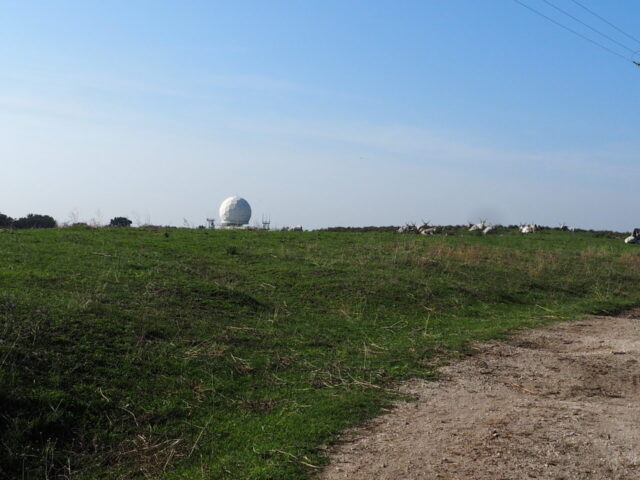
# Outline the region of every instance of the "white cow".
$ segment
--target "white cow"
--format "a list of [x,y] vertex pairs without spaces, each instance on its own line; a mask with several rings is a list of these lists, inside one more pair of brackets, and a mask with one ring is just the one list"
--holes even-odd
[[635,228],[632,233],[632,235],[628,237],[624,240],[626,244],[640,244],[640,228]]
[[419,226],[417,227],[418,231],[418,232],[422,232],[422,231],[427,229],[430,228],[430,221],[426,221],[426,223],[423,219],[423,223]]
[[469,223],[470,226],[469,231],[484,231],[484,230],[486,227],[486,220],[482,220],[478,223],[474,224]]
[[430,225],[430,221],[426,221],[426,223],[423,219],[423,224],[418,227],[417,229],[417,233],[419,233],[423,235],[433,235],[438,232],[436,227],[431,227]]

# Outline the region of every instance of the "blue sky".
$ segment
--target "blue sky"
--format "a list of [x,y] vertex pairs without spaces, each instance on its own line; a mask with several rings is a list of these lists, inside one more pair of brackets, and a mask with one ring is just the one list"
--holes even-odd
[[[62,222],[73,219],[106,221],[123,214],[140,223],[199,225],[216,213],[218,204],[229,195],[240,194],[251,202],[256,220],[268,213],[276,226],[383,225],[430,219],[434,223],[462,223],[484,217],[495,223],[531,222],[626,230],[640,224],[636,207],[640,174],[638,126],[640,69],[546,21],[511,0],[331,1],[132,1],[0,2],[0,211],[17,217],[31,212],[51,214]],[[580,1],[622,29],[640,39],[640,5],[634,2]],[[591,16],[570,0],[551,0],[635,51],[640,45]],[[625,55],[626,51],[559,13],[541,0],[522,1]]]

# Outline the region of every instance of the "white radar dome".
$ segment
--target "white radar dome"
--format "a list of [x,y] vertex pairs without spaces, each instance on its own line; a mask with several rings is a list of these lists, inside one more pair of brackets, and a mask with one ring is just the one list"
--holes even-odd
[[241,226],[249,223],[252,214],[250,205],[245,199],[237,196],[232,196],[223,201],[219,209],[219,213],[222,226]]

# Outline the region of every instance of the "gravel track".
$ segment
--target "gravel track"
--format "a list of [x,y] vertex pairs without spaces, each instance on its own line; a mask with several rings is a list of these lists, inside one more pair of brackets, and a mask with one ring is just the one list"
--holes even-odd
[[379,417],[344,437],[332,450],[332,463],[318,475],[320,480],[425,479],[543,479],[640,480],[640,316],[632,313],[626,317],[592,317],[580,322],[564,323],[516,335],[508,340],[477,345],[478,354],[442,369],[438,382],[411,381],[402,388],[404,392],[415,397],[416,402],[400,402],[388,413]]

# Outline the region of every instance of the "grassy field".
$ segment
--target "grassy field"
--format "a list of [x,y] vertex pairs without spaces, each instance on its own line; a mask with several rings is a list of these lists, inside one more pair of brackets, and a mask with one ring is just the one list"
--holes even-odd
[[439,361],[465,352],[468,340],[496,338],[514,329],[577,317],[589,312],[612,312],[640,304],[640,248],[590,233],[545,232],[527,236],[511,233],[485,237],[478,235],[421,237],[383,233],[220,231],[169,229],[108,229],[66,228],[0,233],[0,478],[32,478],[301,479],[313,474],[326,461],[325,448],[340,431],[376,414],[394,396],[390,391],[396,381],[413,376],[430,377]]

